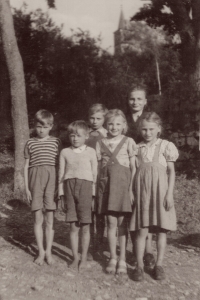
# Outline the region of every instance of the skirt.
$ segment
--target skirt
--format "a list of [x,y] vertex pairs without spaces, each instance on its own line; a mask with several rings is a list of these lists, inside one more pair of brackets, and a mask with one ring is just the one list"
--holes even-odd
[[138,230],[144,227],[156,226],[170,231],[176,231],[176,215],[174,206],[168,211],[165,210],[164,205],[164,200],[167,192],[168,186],[168,178],[166,168],[156,161],[151,163],[143,163],[137,170],[135,180],[135,189],[134,194],[135,198],[135,202],[132,215],[130,222],[130,230],[133,231]]
[[101,171],[98,189],[98,193],[97,210],[98,214],[106,214],[110,211],[126,213],[128,212],[132,212],[132,208],[130,199],[129,190],[130,180],[131,176],[130,169],[126,167],[119,164],[111,164],[104,167]]

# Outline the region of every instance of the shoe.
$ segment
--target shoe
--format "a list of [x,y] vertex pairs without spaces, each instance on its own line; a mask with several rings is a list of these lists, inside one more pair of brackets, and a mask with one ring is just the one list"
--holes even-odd
[[147,253],[144,255],[144,259],[143,257],[145,267],[152,268],[155,266],[155,260],[153,254],[149,253]]
[[132,275],[134,281],[143,281],[144,279],[144,273],[143,269],[138,267],[138,268],[135,269],[133,273],[133,277]]
[[116,272],[117,260],[113,258],[111,259],[110,259],[107,267],[106,268],[106,272],[110,274],[115,274]]
[[116,272],[118,275],[123,274],[127,274],[127,265],[125,261],[121,260],[120,259],[117,265],[117,271]]
[[93,261],[93,257],[91,253],[89,251],[87,254],[87,261]]
[[155,280],[164,280],[166,276],[165,275],[163,268],[160,266],[155,266],[154,269],[154,273],[153,271]]

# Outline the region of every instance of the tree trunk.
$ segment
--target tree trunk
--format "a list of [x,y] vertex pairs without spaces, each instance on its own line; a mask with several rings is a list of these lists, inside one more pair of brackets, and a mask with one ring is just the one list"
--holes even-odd
[[156,67],[157,78],[159,91],[159,95],[162,95],[161,83],[160,76],[160,72],[159,63],[157,57],[155,57]]
[[23,66],[22,60],[19,51],[15,35],[13,20],[10,7],[9,0],[0,0],[0,29],[3,47],[9,74],[11,95],[11,110],[15,141],[15,161],[14,184],[14,194],[16,199],[24,199],[24,184],[23,171],[24,161],[23,152],[25,143],[29,136],[28,121],[26,99],[25,86]]

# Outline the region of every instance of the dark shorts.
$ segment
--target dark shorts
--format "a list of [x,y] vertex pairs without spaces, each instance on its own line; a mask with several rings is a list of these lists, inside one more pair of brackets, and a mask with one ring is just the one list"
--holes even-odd
[[64,192],[66,208],[66,222],[76,222],[88,224],[88,223],[92,223],[91,217],[92,203],[92,182],[90,181],[79,179],[68,179],[64,181]]
[[29,170],[29,187],[31,194],[32,197],[31,210],[34,211],[44,208],[48,210],[55,210],[56,208],[56,204],[54,200],[55,189],[56,185],[56,173],[55,166],[51,166],[45,165],[43,166],[31,167]]

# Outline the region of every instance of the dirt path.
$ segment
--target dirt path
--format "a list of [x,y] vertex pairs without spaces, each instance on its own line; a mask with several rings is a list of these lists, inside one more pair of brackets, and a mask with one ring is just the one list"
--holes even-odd
[[[108,252],[104,251],[103,255],[93,262],[88,262],[88,269],[82,274],[78,274],[68,269],[67,264],[71,259],[71,252],[69,248],[68,232],[69,228],[63,220],[63,216],[58,212],[56,216],[55,229],[56,234],[53,251],[56,263],[53,267],[46,264],[40,267],[33,263],[33,259],[36,253],[36,249],[32,227],[32,217],[28,207],[16,201],[11,201],[9,206],[0,206],[0,300],[47,300],[56,299],[60,300],[64,299],[85,300],[104,300],[113,299],[125,300],[134,299],[147,300],[196,299],[200,300],[200,235],[198,234],[187,237],[169,236],[169,243],[166,254],[165,265],[164,265],[167,276],[166,280],[159,282],[155,281],[149,274],[145,274],[145,281],[141,283],[134,282],[131,278],[133,268],[131,265],[131,243],[128,244],[127,254],[129,265],[128,276],[120,277],[105,274],[104,270],[108,257]],[[101,246],[106,250],[106,244]]]

